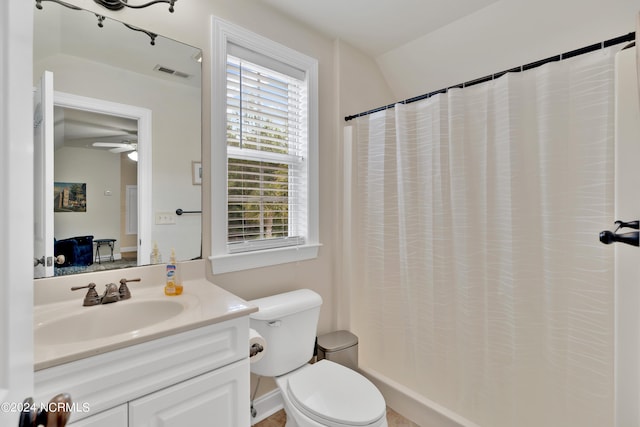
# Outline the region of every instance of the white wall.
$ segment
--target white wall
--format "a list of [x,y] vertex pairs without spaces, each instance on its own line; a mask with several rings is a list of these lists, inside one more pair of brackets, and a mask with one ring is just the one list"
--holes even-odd
[[366,55],[342,40],[335,40],[336,74],[336,91],[338,99],[339,117],[340,122],[346,116],[387,104],[393,101],[393,93],[389,85],[374,59]]
[[388,102],[393,102],[419,95],[542,59],[635,31],[635,14],[640,8],[638,0],[536,0],[501,0],[473,14],[380,56],[376,59],[387,81],[392,88],[395,97]]

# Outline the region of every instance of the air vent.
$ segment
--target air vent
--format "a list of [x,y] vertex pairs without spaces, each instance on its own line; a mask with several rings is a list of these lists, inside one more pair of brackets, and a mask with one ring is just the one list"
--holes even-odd
[[153,69],[156,71],[171,75],[182,78],[187,79],[191,78],[192,77],[190,74],[175,70],[164,66],[158,65]]

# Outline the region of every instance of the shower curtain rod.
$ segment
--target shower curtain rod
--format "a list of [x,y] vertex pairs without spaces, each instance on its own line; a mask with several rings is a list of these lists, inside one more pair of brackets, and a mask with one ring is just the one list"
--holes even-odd
[[[469,81],[400,101],[353,115],[347,116],[344,119],[348,121],[377,112],[393,108],[397,104],[407,104],[422,100],[438,94],[445,93],[450,89],[459,88],[464,88],[496,79],[509,72],[520,72],[535,68],[550,62],[560,61],[573,57],[609,47],[625,42],[631,42],[635,40],[635,31],[630,33],[598,43],[540,60],[524,65]],[[633,46],[628,44],[625,48]]]

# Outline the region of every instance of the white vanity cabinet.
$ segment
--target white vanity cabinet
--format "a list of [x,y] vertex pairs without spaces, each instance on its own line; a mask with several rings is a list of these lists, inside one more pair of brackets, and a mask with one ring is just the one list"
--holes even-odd
[[250,425],[248,344],[249,340],[249,317],[243,316],[193,329],[41,370],[35,372],[35,401],[46,401],[44,396],[52,396],[61,392],[68,392],[78,408],[87,407],[73,412],[69,425],[73,427],[125,427],[205,425],[240,427]]

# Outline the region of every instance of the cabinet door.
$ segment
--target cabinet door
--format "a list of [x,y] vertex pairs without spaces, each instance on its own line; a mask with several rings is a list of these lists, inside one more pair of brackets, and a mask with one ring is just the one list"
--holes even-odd
[[129,427],[177,427],[207,425],[219,427],[246,427],[250,425],[249,417],[250,413],[249,402],[249,365],[248,358],[156,392],[129,403]]
[[127,404],[124,404],[111,409],[83,419],[79,421],[70,423],[68,427],[127,427],[128,423],[127,414]]

